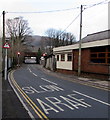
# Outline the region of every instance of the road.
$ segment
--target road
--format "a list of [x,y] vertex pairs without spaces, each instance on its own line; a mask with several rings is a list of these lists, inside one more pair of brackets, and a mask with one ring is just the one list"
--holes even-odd
[[109,118],[109,113],[110,104],[108,101],[108,96],[109,92],[104,90],[99,89],[88,86],[83,85],[66,80],[50,75],[47,74],[37,67],[37,65],[32,65],[28,64],[16,70],[11,72],[9,76],[10,76],[10,83],[19,98],[24,106],[28,111],[29,114],[31,118],[37,118],[46,119],[55,118],[53,119],[60,118],[73,118],[71,119],[80,118]]

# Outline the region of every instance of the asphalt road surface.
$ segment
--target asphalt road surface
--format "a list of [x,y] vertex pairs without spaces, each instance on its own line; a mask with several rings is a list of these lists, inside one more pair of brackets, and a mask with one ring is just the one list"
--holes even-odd
[[108,99],[109,92],[88,86],[83,85],[59,78],[45,73],[35,65],[30,65],[28,64],[10,73],[10,83],[20,100],[24,106],[27,110],[31,118],[39,118],[43,120],[45,119],[49,119],[54,118],[54,119],[61,118],[61,119],[66,118],[76,119],[77,118],[86,118],[84,119],[95,118],[107,119],[109,118],[109,114],[110,104]]

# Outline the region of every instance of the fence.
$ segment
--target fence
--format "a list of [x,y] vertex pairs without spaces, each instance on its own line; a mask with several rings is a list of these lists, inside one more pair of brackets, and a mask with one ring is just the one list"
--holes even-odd
[[41,65],[44,65],[42,66],[50,70],[55,71],[56,69],[56,59],[54,55],[53,54],[46,57],[42,60],[40,62]]

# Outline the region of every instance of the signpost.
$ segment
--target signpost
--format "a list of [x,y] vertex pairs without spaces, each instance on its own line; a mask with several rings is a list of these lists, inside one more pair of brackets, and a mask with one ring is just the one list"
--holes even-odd
[[3,46],[3,48],[7,49],[5,51],[5,68],[4,75],[6,81],[7,79],[7,62],[8,62],[7,58],[7,54],[8,50],[10,47],[10,45],[6,42]]

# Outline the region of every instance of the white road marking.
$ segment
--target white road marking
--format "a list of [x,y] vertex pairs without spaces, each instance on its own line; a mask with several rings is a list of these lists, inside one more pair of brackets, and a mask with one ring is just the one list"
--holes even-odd
[[51,106],[44,102],[39,99],[37,99],[38,103],[39,103],[46,114],[49,114],[49,112],[47,111],[52,110],[56,112],[60,112],[59,111],[55,109]]
[[100,100],[93,97],[87,95],[74,90],[73,91],[73,92],[83,96],[91,99],[101,103],[106,105],[109,106],[110,106],[110,104]]
[[[52,84],[57,85],[57,83],[55,83],[44,78],[40,78],[43,80]],[[27,69],[33,74],[33,75],[37,77],[38,75],[32,72],[30,68]]]
[[37,77],[38,75],[33,72],[32,72],[30,68],[27,69],[33,74],[33,75]]
[[[59,103],[61,105],[63,105],[67,107],[72,110],[75,108],[73,108],[67,104],[62,102],[62,101],[55,97],[46,97],[45,99],[48,101],[61,111],[64,111],[64,109],[62,109],[59,105],[58,107]],[[53,102],[52,100],[53,98]]]
[[33,75],[37,77],[38,75],[32,72]]
[[24,92],[28,94],[41,93],[48,92],[61,91],[65,91],[63,89],[57,86],[53,85],[40,85],[39,88],[41,89],[36,90],[38,89],[31,86],[23,87],[22,86],[22,90],[26,91]]
[[30,68],[27,69],[31,72],[32,72]]
[[69,94],[71,95],[67,95],[67,97],[62,96],[58,96],[61,98],[57,98],[53,96],[54,97],[47,97],[43,98],[47,101],[44,102],[44,101],[40,99],[36,99],[46,114],[49,114],[49,111],[60,112],[61,110],[61,112],[65,111],[65,109],[64,111],[65,107],[71,110],[76,110],[74,109],[80,110],[80,106],[81,108],[84,107],[84,108],[93,107],[87,103],[82,100],[84,99],[79,99],[72,96],[75,96],[75,94]]
[[55,85],[57,85],[57,84],[44,78],[40,78],[45,81],[46,81]]
[[[77,95],[75,94],[69,94],[71,95],[66,95],[69,97],[77,101],[78,102],[80,102],[78,104],[82,106],[85,107],[93,107],[91,105],[85,102],[84,103],[84,99],[79,99],[73,96]],[[82,104],[80,104],[80,103],[81,103]]]

